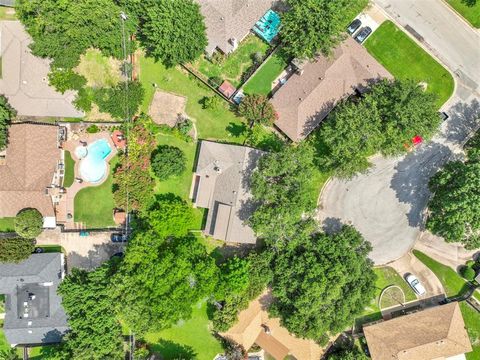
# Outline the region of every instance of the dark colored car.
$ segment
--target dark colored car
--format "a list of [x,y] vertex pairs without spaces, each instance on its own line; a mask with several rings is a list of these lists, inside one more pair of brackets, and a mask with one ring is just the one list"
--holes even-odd
[[117,233],[113,233],[115,234],[111,234],[111,241],[116,243],[125,242],[127,241],[127,236],[125,234]]
[[361,29],[354,38],[359,44],[362,44],[372,32],[372,29],[368,26]]
[[352,35],[354,33],[360,28],[361,24],[362,24],[360,19],[356,19],[348,26],[347,30],[348,34]]

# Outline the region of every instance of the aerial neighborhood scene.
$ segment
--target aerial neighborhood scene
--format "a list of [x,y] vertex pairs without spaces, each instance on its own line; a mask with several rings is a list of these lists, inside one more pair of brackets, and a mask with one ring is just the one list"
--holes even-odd
[[480,0],[0,0],[0,360],[480,360]]

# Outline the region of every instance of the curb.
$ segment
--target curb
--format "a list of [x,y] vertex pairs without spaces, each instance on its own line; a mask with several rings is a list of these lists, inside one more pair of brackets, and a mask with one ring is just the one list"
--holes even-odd
[[441,0],[447,8],[448,7],[454,14],[455,12],[456,16],[470,28],[475,32],[480,33],[480,29],[475,28],[470,22],[449,3],[445,0]]

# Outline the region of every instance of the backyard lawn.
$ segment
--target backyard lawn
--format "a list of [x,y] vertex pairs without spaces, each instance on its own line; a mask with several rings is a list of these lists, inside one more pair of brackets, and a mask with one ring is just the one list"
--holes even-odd
[[365,46],[369,53],[373,56],[394,76],[399,79],[412,79],[418,82],[423,82],[427,83],[427,92],[435,93],[438,97],[437,102],[439,108],[447,101],[452,94],[454,89],[454,80],[448,71],[417,44],[413,40],[390,21],[386,21],[365,41]]
[[202,104],[205,97],[216,96],[209,88],[182,70],[175,68],[165,68],[161,63],[155,62],[153,59],[142,56],[139,58],[140,66],[140,80],[145,89],[145,97],[141,109],[146,113],[152,100],[155,89],[153,85],[157,84],[158,88],[167,91],[187,97],[186,112],[195,122],[198,132],[199,139],[212,139],[226,141],[232,143],[243,143],[247,129],[245,123],[234,112],[230,111],[229,104],[222,100],[217,109],[203,109]]
[[13,217],[7,217],[3,218],[0,218],[0,232],[10,232],[14,231],[14,222],[15,218]]
[[98,49],[89,49],[81,56],[79,65],[75,69],[78,73],[84,76],[87,80],[87,86],[96,88],[105,87],[110,87],[116,85],[121,79],[121,62],[116,59],[105,57]]
[[148,343],[151,350],[161,355],[162,359],[166,360],[181,359],[187,360],[191,359],[206,360],[212,360],[216,354],[224,352],[220,344],[212,334],[209,329],[209,321],[207,315],[207,306],[206,301],[202,301],[193,308],[192,318],[186,321],[183,321],[169,329],[154,333],[147,333],[144,338]]
[[16,17],[14,9],[10,7],[6,7],[0,6],[0,20],[16,20]]
[[464,1],[460,0],[447,0],[448,3],[459,13],[475,28],[480,28],[480,1],[477,1],[475,5],[471,6],[465,5]]
[[79,191],[75,197],[74,202],[74,222],[83,222],[87,228],[99,228],[111,226],[115,226],[113,219],[113,213],[114,203],[112,191],[113,174],[113,170],[117,161],[116,156],[110,160],[110,174],[105,182],[98,186],[88,187]]
[[246,84],[243,89],[244,93],[251,94],[261,94],[266,95],[270,94],[272,82],[277,78],[286,67],[288,65],[283,56],[279,55],[279,51],[276,51],[262,66],[257,72]]
[[217,63],[210,61],[203,56],[191,65],[202,73],[208,78],[213,77],[219,77],[230,82],[236,87],[240,86],[242,75],[245,71],[254,64],[254,53],[260,53],[262,58],[270,46],[255,35],[250,35],[242,41],[237,49],[232,53],[227,55],[224,59]]
[[74,170],[75,162],[72,157],[69,151],[65,151],[64,154],[65,160],[65,169],[64,182],[63,186],[66,188],[70,187],[73,184],[74,180],[74,175],[75,177]]

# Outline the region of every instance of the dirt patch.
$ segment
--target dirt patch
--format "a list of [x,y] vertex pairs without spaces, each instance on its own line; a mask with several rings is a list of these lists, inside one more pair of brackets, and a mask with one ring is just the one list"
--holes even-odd
[[182,96],[167,92],[157,90],[154,95],[153,99],[149,108],[149,114],[152,118],[155,123],[160,124],[165,124],[172,127],[176,124],[178,119],[181,117],[186,117],[185,110],[187,98]]

